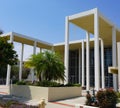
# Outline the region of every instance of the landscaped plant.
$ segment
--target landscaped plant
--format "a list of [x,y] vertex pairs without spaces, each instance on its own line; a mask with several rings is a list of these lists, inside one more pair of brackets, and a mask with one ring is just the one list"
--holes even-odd
[[9,43],[7,38],[5,37],[0,37],[0,77],[2,78],[6,78],[6,72],[7,64],[13,65],[17,63],[18,57],[17,59],[18,55],[16,53],[16,51],[12,48],[14,48],[12,43]]
[[8,64],[13,65],[17,63],[17,59],[18,55],[17,55],[15,50],[12,48],[14,48],[12,43],[8,43],[8,39],[4,37],[0,37],[0,68],[2,66],[6,66]]
[[26,67],[31,67],[35,69],[36,70],[36,74],[40,82],[41,81],[45,80],[48,81],[53,81],[60,80],[64,81],[64,72],[65,68],[61,58],[60,55],[56,54],[58,53],[48,51],[44,51],[46,52],[39,53],[36,55],[32,55],[29,59],[25,64]]
[[45,80],[43,81],[37,82],[39,81],[34,81],[34,83],[32,83],[29,81],[19,81],[15,84],[20,85],[27,85],[36,86],[49,87],[79,87],[82,85],[78,84],[70,84],[70,83],[63,85],[65,84],[61,84],[54,81],[49,81]]
[[6,100],[0,99],[0,108],[38,108],[38,106],[27,105],[19,102],[18,101],[10,100]]
[[100,90],[98,91],[96,96],[99,103],[100,108],[116,108],[117,99],[117,95],[115,91],[112,89],[111,88],[104,90]]

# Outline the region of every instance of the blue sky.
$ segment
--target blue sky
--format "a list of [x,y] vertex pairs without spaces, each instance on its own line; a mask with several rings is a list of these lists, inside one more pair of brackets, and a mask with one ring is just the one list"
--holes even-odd
[[[64,42],[64,30],[65,20],[65,16],[67,16],[78,13],[84,11],[94,8],[98,8],[105,16],[113,22],[120,27],[120,0],[0,0],[0,29],[2,29],[6,34],[6,32],[10,32],[12,31],[27,35],[45,41],[52,43]],[[84,38],[84,33],[74,26],[71,26],[72,31],[71,32],[70,40],[74,40],[82,38]],[[15,48],[18,49],[19,49],[20,44]],[[17,51],[20,53],[20,50]],[[32,51],[28,51],[26,52],[30,52]],[[29,55],[25,55],[26,57]]]
[[[63,42],[64,40],[64,30],[65,16],[71,15],[77,13],[97,7],[103,14],[115,23],[120,27],[120,11],[119,13],[120,8],[119,3],[120,5],[120,0],[0,0],[0,14],[1,12],[0,19],[0,27],[4,32],[8,32],[12,31],[27,35],[33,37],[52,43]],[[75,35],[69,38],[72,40],[80,39],[80,37],[75,34],[79,34],[78,33],[78,31],[76,27],[74,27],[72,33],[74,33]],[[81,35],[80,32],[79,35]]]

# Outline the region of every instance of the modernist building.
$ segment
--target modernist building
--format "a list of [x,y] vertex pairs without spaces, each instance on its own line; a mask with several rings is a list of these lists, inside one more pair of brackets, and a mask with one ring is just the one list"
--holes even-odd
[[[99,90],[99,88],[112,87],[112,85],[116,91],[118,85],[117,80],[117,76],[118,75],[114,74],[113,75],[108,73],[108,66],[117,66],[117,54],[116,43],[120,41],[120,29],[116,27],[113,23],[106,18],[99,12],[97,8],[66,17],[65,26],[65,42],[56,44],[52,44],[48,43],[26,36],[17,33],[13,33],[13,32],[6,34],[1,35],[10,37],[11,42],[15,41],[18,42],[22,43],[20,70],[19,73],[19,79],[21,80],[22,65],[23,55],[23,48],[24,44],[26,44],[34,46],[34,50],[33,53],[35,54],[36,47],[52,50],[54,49],[56,51],[62,54],[65,66],[65,83],[71,82],[72,83],[81,83],[83,87],[85,85],[87,90],[94,86],[96,90]],[[77,26],[86,31],[86,39],[83,39],[69,42],[69,23],[72,23]],[[9,82],[10,66],[8,64],[7,84],[9,84]],[[90,39],[90,34],[91,34],[95,37],[92,39]]]

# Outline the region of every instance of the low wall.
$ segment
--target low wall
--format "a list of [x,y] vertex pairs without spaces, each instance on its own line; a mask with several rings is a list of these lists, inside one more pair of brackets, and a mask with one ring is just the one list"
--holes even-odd
[[57,100],[70,98],[75,97],[81,96],[81,87],[50,87],[49,90],[49,95],[48,100],[51,101]]
[[10,86],[2,85],[0,85],[0,94],[9,94],[11,92],[9,90]]
[[76,103],[75,108],[100,108],[98,107],[88,106],[84,105],[77,104]]
[[81,96],[81,87],[39,87],[35,86],[19,85],[13,85],[10,91],[11,91],[11,94],[17,96],[24,97],[30,99],[40,99],[38,100],[43,99],[45,99],[47,101],[53,101],[63,99],[70,98],[74,97]]

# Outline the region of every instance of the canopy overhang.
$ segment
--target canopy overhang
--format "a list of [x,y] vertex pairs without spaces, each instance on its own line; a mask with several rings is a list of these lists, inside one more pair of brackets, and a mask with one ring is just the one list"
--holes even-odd
[[43,41],[33,38],[29,37],[28,36],[17,33],[13,32],[11,32],[9,33],[0,35],[0,36],[4,37],[8,37],[6,38],[10,39],[10,36],[13,35],[13,41],[24,44],[34,46],[34,42],[37,42],[37,47],[45,49],[52,49],[53,45],[53,44]]
[[99,12],[97,8],[87,11],[77,14],[69,16],[68,19],[69,17],[69,22],[70,22],[83,29],[86,31],[87,31],[92,34],[94,34],[94,16],[97,10],[99,17],[99,23],[98,21],[99,25],[99,36],[102,40],[103,39],[105,46],[111,46],[112,44],[112,28],[115,27],[116,29],[116,39],[118,43],[120,40],[120,29],[118,28],[110,21]]
[[[96,7],[95,9],[94,9],[80,13],[69,16],[68,17],[69,22],[79,27],[84,30],[89,32],[90,33],[94,35],[94,16],[96,12],[97,11],[98,11],[99,19],[99,38],[103,40],[104,44],[104,47],[112,47],[112,28],[115,27],[116,29],[116,41],[119,42],[120,42],[120,29],[116,27],[114,23],[113,23],[100,13]],[[76,40],[78,41],[73,41],[69,42],[69,49],[72,50],[79,49],[81,46],[81,40]],[[61,50],[64,51],[64,47],[65,43],[61,43],[57,44],[54,44],[54,49],[57,51]],[[93,48],[94,48],[94,39],[91,39],[90,42],[90,47]],[[86,40],[84,40],[85,42],[85,46],[86,44]]]

